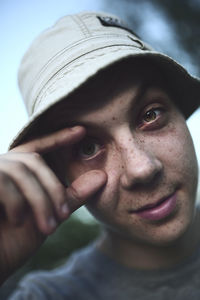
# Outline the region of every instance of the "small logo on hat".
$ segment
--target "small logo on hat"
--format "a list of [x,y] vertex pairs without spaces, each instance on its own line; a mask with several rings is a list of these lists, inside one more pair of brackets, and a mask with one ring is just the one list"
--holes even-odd
[[119,19],[108,16],[97,16],[97,17],[100,21],[103,26],[117,27],[122,29],[126,30],[135,36],[140,39],[140,38],[134,31],[129,28]]

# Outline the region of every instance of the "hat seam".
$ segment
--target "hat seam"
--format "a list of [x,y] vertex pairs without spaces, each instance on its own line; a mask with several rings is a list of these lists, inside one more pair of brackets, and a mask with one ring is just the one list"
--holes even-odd
[[[34,108],[35,108],[36,105],[39,106],[42,100],[53,93],[55,91],[55,87],[52,91],[52,87],[56,84],[57,84],[57,81],[62,79],[66,74],[67,72],[68,74],[71,72],[78,66],[84,65],[86,61],[95,59],[98,55],[98,57],[106,55],[107,53],[100,53],[97,55],[88,57],[81,63],[76,64],[71,67],[71,69],[68,69],[66,72],[62,73],[66,66],[72,64],[76,61],[80,59],[82,57],[90,53],[103,49],[106,47],[102,47],[82,55],[78,57],[74,60],[67,64],[50,78],[47,82],[46,85],[48,85],[48,83],[51,79],[55,78],[55,79],[52,83],[52,84],[47,87],[46,87],[38,94],[34,103]],[[129,44],[129,46],[122,45],[116,49],[114,49],[108,53],[112,53],[113,53],[123,49],[125,46],[126,50],[132,50],[132,48],[137,48]],[[171,61],[176,64],[176,65],[181,73],[185,76],[189,76],[188,72],[184,69],[171,58]],[[146,54],[155,53],[157,54],[157,58],[155,57],[154,59],[159,59],[159,57],[163,57],[167,59],[169,57],[164,54],[160,55],[159,53],[151,51],[146,51],[146,53]],[[135,54],[135,58],[137,56],[144,55],[145,53],[145,52],[140,51],[142,52]],[[107,47],[120,46],[118,45],[112,45],[111,46],[107,46]],[[34,113],[34,109],[32,111],[33,115]],[[60,77],[59,76],[59,72],[60,74],[61,72]]]
[[14,139],[10,147],[20,143],[35,131],[40,130],[37,126],[38,122],[50,107],[61,101],[70,99],[71,94],[73,100],[73,91],[79,91],[79,88],[85,84],[89,84],[89,80],[97,75],[99,71],[112,67],[117,62],[123,63],[124,59],[141,57],[144,62],[146,57],[150,59],[160,67],[160,72],[166,75],[166,79],[173,83],[172,88],[175,87],[180,90],[180,97],[176,100],[187,119],[199,104],[200,79],[189,74],[185,68],[178,62],[166,54],[156,51],[140,38],[136,37],[134,33],[129,32],[129,26],[119,17],[106,12],[95,11],[93,12],[86,11],[78,14],[65,16],[58,21],[37,38],[25,55],[22,61],[19,73],[19,84],[29,116],[29,120]]
[[72,18],[74,21],[79,27],[84,36],[87,37],[91,36],[91,33],[86,25],[82,20],[80,16],[76,15],[74,16],[72,16]]
[[[134,39],[133,41],[129,35],[121,34],[123,33],[118,34],[108,33],[110,34],[106,34],[102,35],[103,34],[95,35],[96,36],[91,35],[86,38],[82,38],[82,39],[64,48],[58,52],[46,62],[46,63],[41,69],[38,73],[33,81],[28,93],[32,94],[31,93],[35,85],[35,82],[39,82],[38,81],[42,76],[42,74],[44,74],[46,69],[47,69],[50,64],[53,64],[54,61],[59,59],[60,56],[66,52],[80,45],[93,39],[101,39],[101,38],[105,39],[105,37],[108,38],[112,38],[110,37],[116,38],[120,37],[122,39],[123,37],[124,41],[126,39],[133,42],[138,44],[140,47],[138,47],[140,50],[141,45],[141,44],[139,40],[138,39]],[[99,49],[100,48],[96,48],[92,51],[95,51]],[[37,89],[40,89],[43,85],[43,83],[40,84],[41,87]],[[58,66],[57,68],[58,70],[55,72],[59,72]],[[116,46],[116,44],[114,45],[110,45],[112,46]]]
[[[53,103],[48,103],[51,104],[46,107],[40,107],[38,111],[37,111],[29,118],[29,122],[21,129],[12,141],[9,146],[9,149],[11,149],[20,143],[30,130],[35,122],[37,122],[38,118],[43,114],[44,114],[49,107],[51,107],[57,103],[66,96],[60,94],[59,98],[55,98],[55,102]],[[135,55],[132,53],[135,56],[144,56],[148,57],[148,56],[157,60],[160,59],[164,59],[169,61],[170,60],[172,64],[175,64],[175,66],[184,77],[189,77],[190,81],[192,79],[190,83],[192,85],[192,83],[198,84],[200,91],[200,80],[197,78],[192,77],[182,66],[173,59],[165,54],[157,52],[158,51],[151,51],[147,50],[149,51],[140,51],[142,52]],[[71,89],[66,95],[67,96],[80,86],[80,85],[84,83],[85,81],[80,82],[82,83],[79,82],[79,84]],[[113,63],[114,63],[120,59],[121,59],[125,58],[124,54],[123,56],[119,57],[115,60],[113,60],[108,64]],[[97,69],[94,73],[88,75],[85,79],[87,80],[101,69]],[[194,110],[194,108],[188,115],[187,117],[189,117]],[[130,52],[129,53],[126,57],[131,56],[132,56]],[[108,63],[107,62],[105,67],[104,65],[103,68],[107,67]],[[129,51],[133,49],[130,47]],[[46,99],[43,100],[46,102]],[[187,84],[189,84],[189,83],[188,81]]]
[[[117,46],[119,48],[111,50],[109,53],[113,53],[123,49],[124,48],[126,48],[128,50],[132,50],[132,48],[136,48],[139,49],[136,46],[130,45],[129,46],[125,45],[121,44],[123,45],[110,45],[106,47],[105,46],[91,51],[83,54],[78,57],[69,63],[65,65],[55,73],[54,74],[46,83],[45,85],[46,87],[43,86],[43,88],[38,94],[32,107],[32,109],[31,113],[33,114],[36,106],[40,106],[39,105],[44,97],[51,94],[54,90],[49,93],[48,91],[52,88],[52,86],[56,84],[58,80],[61,80],[68,72],[68,74],[73,71],[73,69],[77,67],[78,66],[85,64],[86,60],[92,60],[97,57],[106,55],[107,53],[101,53],[97,55],[90,57],[85,58],[85,59],[82,63],[78,63],[78,64],[72,66],[71,69],[68,69],[67,72],[61,73],[64,69],[71,64],[72,64],[76,61],[77,61],[82,57],[90,53],[95,52],[99,50],[111,47],[115,47]],[[52,83],[52,84],[47,87],[48,83],[54,78],[55,79]],[[60,78],[59,76],[58,78],[60,72]]]

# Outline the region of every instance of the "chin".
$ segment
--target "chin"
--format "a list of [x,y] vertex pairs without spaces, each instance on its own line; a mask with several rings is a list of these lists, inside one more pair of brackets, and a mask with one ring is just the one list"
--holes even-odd
[[194,215],[195,215],[193,210],[189,210],[186,214],[180,215],[177,211],[172,215],[166,219],[161,221],[154,224],[155,225],[151,231],[150,237],[147,242],[148,243],[155,246],[164,247],[169,247],[175,245],[181,244],[183,240],[189,240],[187,239],[191,237],[191,229],[193,228],[194,220]]

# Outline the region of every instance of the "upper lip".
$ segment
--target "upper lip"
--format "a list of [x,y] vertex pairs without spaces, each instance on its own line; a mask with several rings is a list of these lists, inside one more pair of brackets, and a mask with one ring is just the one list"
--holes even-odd
[[163,197],[157,201],[156,201],[152,203],[147,204],[137,209],[131,209],[130,212],[133,213],[137,213],[142,211],[145,210],[153,208],[159,205],[167,199],[171,197],[174,193],[170,193],[172,194],[168,194],[168,195]]

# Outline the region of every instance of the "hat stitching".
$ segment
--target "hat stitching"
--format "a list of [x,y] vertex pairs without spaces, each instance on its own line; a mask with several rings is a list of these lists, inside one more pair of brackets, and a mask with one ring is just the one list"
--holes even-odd
[[[78,32],[80,36],[79,41],[75,43],[70,40],[65,45],[64,36],[68,36],[64,30],[63,34],[63,38],[59,48],[66,47],[54,55],[51,55],[51,59],[41,68],[39,64],[39,71],[33,70],[32,79],[28,78],[34,85],[29,89],[25,82],[22,81],[21,91],[24,85],[26,87],[24,94],[26,94],[25,101],[30,113],[34,105],[35,110],[33,114],[29,117],[29,121],[14,140],[13,144],[19,143],[20,139],[29,132],[32,125],[48,108],[53,106],[65,97],[69,96],[74,90],[78,88],[91,77],[95,75],[99,70],[104,69],[118,61],[133,56],[148,57],[159,63],[163,66],[163,70],[170,76],[170,72],[176,75],[178,87],[186,91],[187,87],[190,91],[190,96],[188,99],[192,107],[189,113],[189,104],[184,113],[189,116],[195,108],[194,104],[199,104],[199,100],[198,96],[200,88],[200,82],[198,78],[193,77],[180,65],[175,61],[169,57],[156,51],[147,45],[147,49],[141,50],[138,46],[134,52],[133,45],[127,42],[127,31],[112,30],[103,30],[103,27],[96,23],[98,15],[113,17],[120,20],[118,17],[102,12],[84,12],[77,14],[77,19],[67,16],[61,25],[68,29],[69,19],[71,19],[70,23],[78,24],[77,31],[73,30],[69,33],[75,37]],[[82,43],[89,34],[91,30],[91,36],[95,37],[98,31],[105,40],[108,31],[110,35],[121,37],[121,43],[116,48],[116,42],[110,42],[105,42],[103,47],[101,43],[95,44],[96,40],[92,41],[91,45],[84,48],[85,54],[82,50]],[[28,52],[28,59],[32,61],[35,54]],[[107,57],[103,53],[106,47],[109,47]],[[88,71],[86,72],[85,63],[88,64]],[[95,51],[95,55],[86,55]],[[70,85],[66,87],[66,81],[69,81]],[[72,48],[78,45],[77,50]],[[57,22],[57,28],[59,29],[59,22]],[[104,48],[102,52],[97,50]],[[183,90],[182,96],[186,96]],[[113,51],[114,45],[117,50]],[[25,60],[24,65],[27,68]],[[23,71],[23,62],[21,65]],[[68,53],[64,53],[69,49]],[[23,76],[19,79],[23,80]],[[131,39],[131,34],[128,38]],[[78,65],[80,68],[78,72]],[[52,63],[52,66],[48,66]],[[186,111],[188,109],[188,115]],[[146,45],[147,44],[142,41]]]
[[[58,70],[46,83],[44,87],[38,94],[33,105],[32,109],[32,113],[34,112],[36,104],[38,107],[43,98],[55,91],[55,87],[53,90],[52,87],[59,82],[56,82],[61,79],[67,74],[68,74],[74,70],[76,68],[86,63],[86,61],[95,59],[98,55],[98,57],[106,55],[108,53],[100,53],[90,57],[86,57],[83,62],[74,64],[71,66],[71,70],[69,66],[68,70],[63,73],[62,72],[67,66],[71,65],[74,61],[78,60],[82,57],[90,53],[95,52],[102,49],[105,49],[105,47],[101,47],[103,48],[99,48],[87,53],[80,56],[75,59],[69,63],[63,66],[62,69]],[[109,53],[114,53],[120,50],[124,50],[124,47],[126,47],[126,50],[132,50],[133,48],[137,48],[137,47],[130,45],[128,46],[126,45],[122,47],[122,44],[121,47],[119,47],[116,49],[111,50]],[[51,78],[55,78],[54,82],[52,82],[52,84],[48,86],[48,82],[49,82],[53,79]],[[118,46],[120,45],[113,45],[109,46],[106,47],[113,47]]]
[[86,37],[90,36],[91,34],[88,28],[84,22],[82,21],[81,16],[80,18],[77,14],[77,16],[72,16],[72,18],[76,24],[77,24],[84,35]]
[[[64,68],[72,63],[76,60],[83,56],[93,52],[98,51],[98,50],[107,48],[112,47],[120,47],[116,50],[111,50],[111,52],[115,52],[124,48],[125,47],[127,47],[127,49],[131,49],[134,48],[141,49],[135,45],[128,44],[124,45],[125,44],[119,45],[120,44],[114,45],[113,44],[111,45],[100,47],[89,52],[83,54],[77,57],[72,61],[71,61],[63,66],[62,67],[61,69],[59,66],[59,70],[57,67],[57,71],[54,71],[53,75],[47,80],[45,84],[43,83],[45,82],[41,82],[40,87],[39,85],[38,90],[42,90],[43,89],[45,85],[47,85],[50,80],[58,73]],[[35,83],[35,81],[39,80],[39,79],[44,71],[45,71],[45,67],[48,67],[49,61],[48,64],[45,65],[38,75],[34,81]],[[35,105],[33,103],[32,113]],[[40,93],[41,92],[38,92],[38,96]],[[135,42],[136,44],[136,41],[132,41]],[[33,84],[34,87],[34,82]],[[67,48],[66,50],[68,50]],[[61,52],[60,54],[62,54]],[[130,47],[132,48],[129,48]],[[94,57],[95,59],[95,56]],[[62,62],[63,64],[63,61]]]
[[[110,34],[105,34],[103,35],[101,34],[93,36],[92,35],[86,38],[84,38],[74,43],[69,46],[64,48],[51,57],[41,69],[36,76],[34,80],[32,80],[32,84],[29,89],[29,94],[32,91],[35,84],[35,82],[39,81],[39,80],[42,76],[49,65],[53,63],[53,61],[57,59],[58,60],[61,55],[79,45],[92,39],[103,38],[105,39],[106,38],[110,39],[111,37],[118,38],[118,37],[122,40],[128,40],[138,44],[139,47],[137,48],[141,48],[141,43],[137,43],[139,42],[135,39],[134,40],[130,38],[130,35],[120,34],[114,34],[108,33]],[[55,73],[59,72],[60,68],[59,66],[58,68],[58,64],[56,64],[56,69],[58,70],[53,72]],[[39,85],[38,90],[42,89],[44,82],[41,82],[40,87]],[[136,45],[132,45],[135,47],[136,47]],[[95,49],[93,51],[97,50],[99,49]],[[113,46],[117,46],[115,45],[110,45]],[[50,77],[49,81],[51,79]]]
[[[100,53],[94,56],[88,57],[85,58],[84,62],[78,63],[77,63],[63,73],[62,73],[67,65],[66,65],[55,74],[54,75],[52,78],[55,77],[55,79],[52,83],[51,85],[45,87],[37,97],[34,104],[34,108],[35,108],[36,105],[39,106],[42,100],[45,102],[47,98],[46,96],[51,95],[58,87],[58,83],[57,81],[61,79],[67,74],[69,75],[74,69],[82,65],[87,61],[95,59],[98,55],[98,57],[103,56],[106,54],[104,53]],[[163,59],[167,59],[169,58],[165,55],[164,54],[160,55],[159,53],[155,52],[150,52],[152,53],[156,53],[157,55],[158,56],[153,58],[157,60],[160,58]],[[177,66],[180,72],[181,74],[182,72],[183,76],[189,76],[189,74],[183,69],[178,65]],[[114,49],[109,52],[112,53],[113,53],[123,49],[125,47],[119,47],[121,48]],[[143,52],[133,55],[136,57],[136,56],[145,55],[145,53]],[[130,47],[126,47],[127,50],[132,50],[133,46],[128,46]],[[85,55],[85,54],[77,58],[78,59]],[[175,63],[175,62],[172,58],[171,61]],[[168,65],[168,67],[172,67],[172,65]],[[100,48],[96,50],[99,50],[103,48]],[[55,85],[57,85],[56,87],[55,89]],[[72,61],[70,64],[73,63]],[[34,112],[34,109],[33,110],[32,112]],[[149,54],[151,53],[146,53]]]

